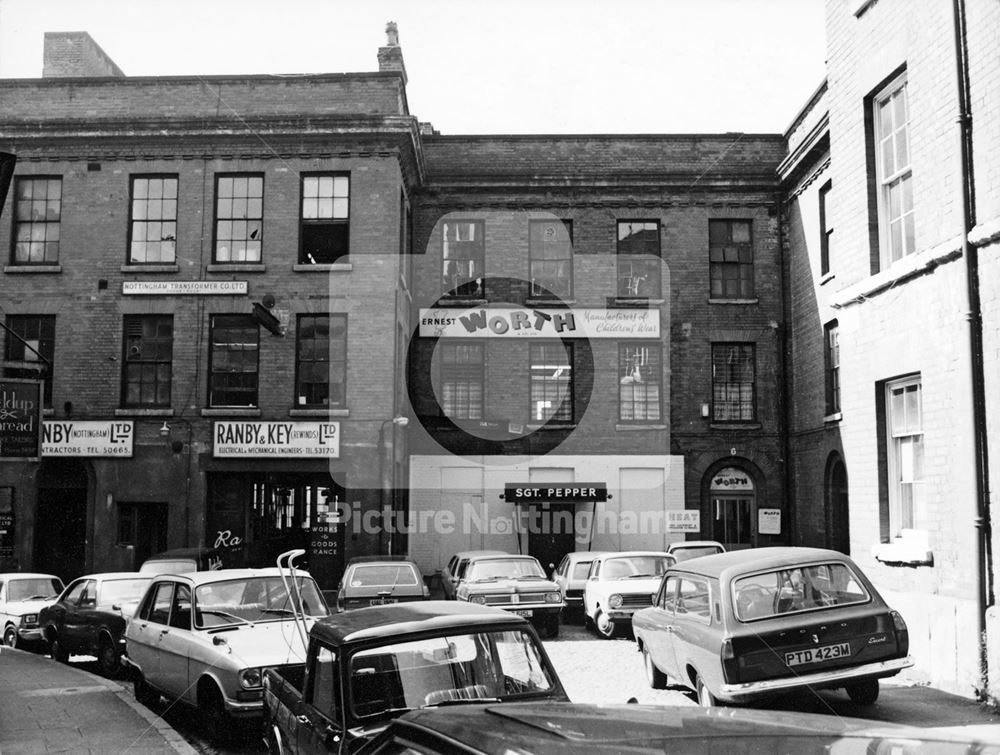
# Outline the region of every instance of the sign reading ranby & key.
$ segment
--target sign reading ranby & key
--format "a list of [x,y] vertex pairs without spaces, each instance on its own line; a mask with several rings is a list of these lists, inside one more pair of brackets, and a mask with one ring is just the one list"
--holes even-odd
[[340,422],[319,422],[297,421],[284,422],[262,421],[216,421],[213,427],[213,457],[252,457],[263,456],[287,458],[340,458]]

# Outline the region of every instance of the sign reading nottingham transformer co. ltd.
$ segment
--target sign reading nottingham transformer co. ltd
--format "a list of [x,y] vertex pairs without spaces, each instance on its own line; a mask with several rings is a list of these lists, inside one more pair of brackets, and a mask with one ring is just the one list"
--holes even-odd
[[458,337],[465,338],[488,337],[513,338],[535,337],[548,338],[658,338],[660,334],[660,313],[658,309],[557,309],[480,307],[464,310],[449,308],[420,309],[419,334],[423,337]]
[[213,457],[333,458],[340,458],[340,422],[281,421],[216,421],[213,426]]

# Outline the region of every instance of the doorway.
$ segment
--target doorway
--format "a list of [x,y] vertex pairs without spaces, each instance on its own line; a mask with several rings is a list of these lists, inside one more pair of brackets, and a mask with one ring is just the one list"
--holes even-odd
[[848,484],[846,467],[839,455],[834,452],[828,462],[826,484],[827,532],[827,547],[841,552],[850,556],[850,538]]
[[575,504],[557,503],[544,503],[535,505],[528,513],[528,553],[540,562],[546,574],[550,576],[563,557],[575,549],[575,528],[574,521],[576,508]]
[[753,547],[756,539],[754,520],[756,506],[754,481],[748,472],[737,467],[726,467],[712,475],[709,486],[710,500],[710,516],[711,538],[720,542],[729,550],[735,550]]
[[37,504],[35,515],[33,568],[37,571],[58,575],[65,583],[86,572],[86,534],[88,503],[88,477],[86,468],[82,462],[66,459],[54,461],[44,460],[39,473]]

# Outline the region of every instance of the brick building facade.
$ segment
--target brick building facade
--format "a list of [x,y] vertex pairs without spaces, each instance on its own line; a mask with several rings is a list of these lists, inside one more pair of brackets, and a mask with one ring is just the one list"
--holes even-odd
[[[935,686],[965,695],[994,695],[986,679],[997,679],[991,526],[996,487],[997,425],[1000,409],[998,277],[998,79],[997,7],[979,0],[958,3],[830,0],[827,4],[827,80],[788,130],[789,154],[781,169],[786,195],[789,254],[790,404],[791,504],[799,513],[798,543],[839,546],[850,552],[908,621],[916,671]],[[962,209],[966,192],[969,218]]]

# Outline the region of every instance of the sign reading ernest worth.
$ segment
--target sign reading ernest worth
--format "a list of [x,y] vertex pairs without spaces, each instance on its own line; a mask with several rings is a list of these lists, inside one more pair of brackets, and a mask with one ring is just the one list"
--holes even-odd
[[40,459],[42,434],[41,429],[42,385],[41,381],[16,379],[0,379],[0,459]]
[[279,422],[257,421],[216,421],[213,430],[213,457],[248,457],[268,456],[286,458],[316,458],[321,457],[340,458],[340,422]]
[[484,337],[517,338],[533,337],[550,338],[658,338],[660,333],[660,314],[658,309],[588,309],[480,308],[461,311],[437,308],[420,310],[419,334],[423,337],[456,337],[467,338]]
[[114,421],[43,421],[42,455],[46,457],[59,456],[107,457],[118,457],[129,458],[133,456],[134,424],[132,420]]

